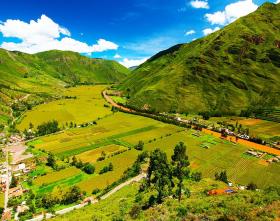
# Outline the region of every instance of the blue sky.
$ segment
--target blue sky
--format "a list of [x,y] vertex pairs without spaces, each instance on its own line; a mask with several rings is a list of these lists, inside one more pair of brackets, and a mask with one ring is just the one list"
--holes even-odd
[[9,50],[18,50],[30,53],[52,49],[71,50],[93,57],[99,57],[116,60],[127,66],[137,65],[156,53],[175,44],[189,42],[194,39],[202,37],[232,22],[239,17],[249,13],[266,1],[262,0],[157,0],[1,0],[0,7],[0,46]]

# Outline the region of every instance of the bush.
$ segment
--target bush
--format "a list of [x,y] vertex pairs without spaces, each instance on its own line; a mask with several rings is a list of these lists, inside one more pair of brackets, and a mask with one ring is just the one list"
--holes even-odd
[[137,150],[142,151],[144,147],[144,142],[143,141],[139,141],[139,142],[134,148]]
[[249,190],[253,190],[253,191],[257,189],[257,185],[256,184],[251,182],[251,183],[248,184],[247,189]]
[[88,174],[93,174],[95,170],[95,168],[92,164],[88,163],[86,163],[83,168],[83,171]]
[[105,166],[100,170],[99,174],[103,174],[109,172],[109,171],[113,171],[113,164],[111,163],[110,162],[108,166]]
[[193,172],[191,176],[192,180],[195,180],[193,181],[199,182],[202,178],[202,173],[200,172]]
[[130,210],[129,214],[132,219],[137,219],[139,216],[141,212],[141,207],[138,205],[134,205],[131,209],[131,212]]
[[92,193],[94,195],[95,195],[101,191],[101,190],[97,188],[93,190]]

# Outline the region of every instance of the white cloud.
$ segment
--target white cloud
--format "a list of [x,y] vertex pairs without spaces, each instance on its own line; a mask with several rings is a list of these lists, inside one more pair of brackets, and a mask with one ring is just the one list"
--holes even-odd
[[0,31],[3,35],[3,37],[12,37],[17,38],[22,41],[18,43],[10,42],[3,42],[0,47],[9,50],[15,50],[24,52],[29,53],[35,53],[53,49],[62,50],[68,50],[77,52],[81,53],[85,53],[100,52],[108,50],[116,50],[118,47],[118,45],[112,42],[103,39],[99,39],[96,44],[92,45],[73,39],[69,30],[63,27],[56,23],[45,15],[43,15],[36,21],[32,20],[28,23],[18,20],[14,20],[10,19],[0,24]]
[[196,33],[195,30],[190,30],[185,33],[186,36],[195,34]]
[[114,57],[115,59],[119,59],[123,57],[122,56],[118,54],[117,53]]
[[122,61],[119,63],[126,67],[128,68],[131,67],[138,66],[148,60],[147,56],[146,58],[136,59],[132,59],[124,58],[123,61]]
[[280,3],[280,0],[278,0],[275,2],[276,4]]
[[198,8],[209,9],[209,5],[207,0],[194,0],[190,2],[191,6],[195,8]]
[[206,14],[205,16],[208,21],[212,24],[224,25],[232,22],[239,18],[248,14],[256,10],[259,7],[255,4],[254,4],[252,0],[241,0],[230,4],[225,7],[224,11],[218,11],[211,14]]
[[210,34],[216,31],[221,30],[219,29],[221,28],[217,27],[212,29],[210,28],[205,29],[204,28],[203,33],[205,36]]

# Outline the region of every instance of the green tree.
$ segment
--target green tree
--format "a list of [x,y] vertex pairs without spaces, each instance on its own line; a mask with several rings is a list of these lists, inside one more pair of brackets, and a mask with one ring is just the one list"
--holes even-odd
[[247,189],[249,190],[253,190],[253,191],[257,189],[257,185],[256,184],[251,182],[251,183],[248,184]]
[[189,174],[190,172],[188,167],[190,164],[188,160],[188,157],[186,153],[186,147],[184,143],[182,142],[181,142],[175,146],[174,153],[171,158],[172,160],[172,167],[173,176],[177,178],[178,179],[177,190],[179,201],[181,201],[182,191],[183,185],[183,181],[184,179],[189,177]]
[[226,171],[222,171],[220,174],[218,173],[215,174],[215,179],[221,181],[225,183],[228,183],[228,180]]
[[11,180],[10,187],[11,188],[12,188],[16,187],[18,182],[17,178],[13,175]]
[[168,162],[166,153],[162,152],[160,149],[156,149],[151,153],[150,157],[150,161],[147,173],[147,182],[148,186],[149,186],[153,185],[155,189],[156,189],[158,193],[157,200],[160,204],[162,201],[163,197],[167,195],[171,192],[172,182],[172,174],[170,166]]
[[95,170],[95,168],[92,164],[88,163],[87,162],[83,168],[83,171],[88,174],[93,174]]
[[199,182],[202,178],[202,173],[200,172],[193,172],[191,176],[192,180],[195,180],[193,181]]
[[140,140],[139,142],[135,147],[136,150],[142,151],[144,147],[144,142]]
[[76,166],[77,162],[77,160],[76,156],[73,156],[72,159],[71,165],[74,166]]
[[49,152],[46,165],[53,168],[55,167],[56,161],[54,156],[51,152],[50,154]]

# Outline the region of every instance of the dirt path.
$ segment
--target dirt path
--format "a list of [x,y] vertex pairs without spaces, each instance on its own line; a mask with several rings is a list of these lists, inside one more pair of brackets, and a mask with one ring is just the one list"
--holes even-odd
[[101,200],[103,200],[107,198],[118,191],[119,190],[128,185],[134,182],[138,182],[147,176],[146,175],[146,174],[143,173],[123,183],[116,187],[112,190],[103,196],[102,195]]
[[[277,155],[280,156],[280,150],[263,145],[248,141],[249,140],[239,139],[238,139],[237,143],[249,147],[247,148],[252,148],[258,150],[271,154]],[[212,131],[207,129],[203,129],[202,131],[207,134],[209,134],[216,137],[220,138],[221,136],[221,134],[217,132]],[[228,136],[226,139],[229,141],[234,141],[235,143],[236,138],[233,136]]]
[[127,112],[133,113],[137,112],[133,110],[122,106],[117,104],[118,103],[115,103],[111,97],[107,95],[107,91],[105,89],[102,93],[104,98],[105,98],[105,100],[113,106],[118,108]]

